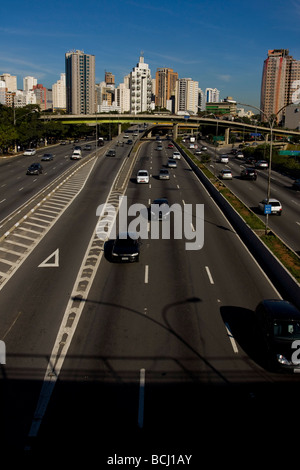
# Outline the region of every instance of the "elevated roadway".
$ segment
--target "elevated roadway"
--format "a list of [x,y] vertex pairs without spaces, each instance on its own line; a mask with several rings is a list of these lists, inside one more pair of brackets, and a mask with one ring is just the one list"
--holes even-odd
[[[119,133],[121,133],[121,125],[125,123],[132,125],[138,125],[146,123],[148,127],[145,131],[146,134],[152,132],[154,127],[165,127],[173,130],[173,137],[176,138],[178,129],[197,129],[202,124],[221,127],[226,129],[225,138],[228,144],[229,140],[230,130],[239,130],[249,132],[261,133],[267,138],[270,132],[269,128],[264,126],[260,126],[222,119],[217,119],[190,115],[186,116],[181,115],[145,114],[133,115],[135,114],[109,114],[81,115],[44,115],[40,118],[46,122],[50,120],[56,120],[66,124],[85,124],[93,126],[103,123],[119,123]],[[274,137],[279,136],[285,137],[292,136],[300,137],[300,132],[294,130],[274,128],[273,133]]]

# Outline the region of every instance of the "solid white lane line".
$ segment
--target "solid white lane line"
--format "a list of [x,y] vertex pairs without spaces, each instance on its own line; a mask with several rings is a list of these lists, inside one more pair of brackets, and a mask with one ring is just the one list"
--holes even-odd
[[232,346],[234,353],[238,353],[238,349],[235,341],[233,336],[231,332],[228,324],[226,322],[225,324],[226,330]]
[[143,429],[144,419],[144,402],[145,382],[145,369],[143,368],[141,369],[140,370],[140,380],[139,384],[140,384],[139,393],[139,397],[138,416],[138,426]]
[[144,277],[145,283],[148,283],[149,277],[149,267],[147,264],[145,267],[145,279]]
[[209,269],[207,265],[205,268],[209,279],[211,284],[214,284],[214,281],[211,274]]

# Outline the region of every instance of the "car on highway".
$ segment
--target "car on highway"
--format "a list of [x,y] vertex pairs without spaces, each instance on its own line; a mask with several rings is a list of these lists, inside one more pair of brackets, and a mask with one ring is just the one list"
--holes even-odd
[[202,146],[201,149],[203,151],[207,151],[208,150],[207,146]]
[[257,173],[255,169],[250,167],[250,168],[248,167],[243,169],[242,168],[240,176],[242,180],[243,179],[252,180],[256,181],[257,177]]
[[112,249],[112,260],[119,262],[138,262],[140,253],[140,238],[136,232],[120,232],[117,237],[113,244]]
[[294,356],[295,350],[294,341],[300,341],[300,312],[298,308],[287,300],[275,299],[264,299],[257,306],[254,313],[254,327],[255,339],[261,347],[262,360],[272,369],[278,371],[299,372],[300,366],[300,362],[299,353]]
[[49,153],[46,153],[42,156],[41,160],[44,161],[49,161],[53,160],[54,156],[53,158],[53,154]]
[[160,197],[162,198],[157,198],[153,200],[148,209],[149,213],[149,216],[150,220],[168,220],[170,216],[170,209],[168,201],[168,199],[164,197]]
[[171,158],[169,158],[167,164],[168,167],[171,168],[177,168],[177,163],[175,159]]
[[222,154],[218,156],[216,161],[219,163],[228,163],[229,159],[227,154]]
[[248,165],[250,165],[255,166],[256,160],[254,157],[248,157],[245,159],[245,163]]
[[300,179],[296,179],[293,183],[292,185],[292,189],[296,190],[300,190]]
[[265,160],[259,160],[255,163],[255,167],[261,169],[267,169],[268,167],[268,162]]
[[26,149],[23,154],[25,156],[32,156],[36,154],[36,150],[34,149]]
[[92,150],[92,146],[90,144],[86,144],[83,149],[83,150],[87,150],[88,151]]
[[149,183],[149,174],[147,170],[139,170],[137,173],[136,179],[137,183]]
[[172,157],[174,159],[181,159],[181,155],[179,151],[174,151]]
[[38,175],[42,173],[43,172],[43,168],[41,164],[39,163],[32,163],[28,168],[26,174],[29,175]]
[[126,139],[130,138],[129,137],[129,135],[128,134],[124,134],[123,138]]
[[115,157],[116,155],[116,150],[112,149],[109,149],[107,153],[106,154],[107,157]]
[[219,174],[219,178],[222,179],[232,179],[232,174],[231,170],[227,169],[222,169]]
[[161,151],[163,150],[163,148],[161,144],[158,144],[156,150]]
[[244,155],[242,151],[237,151],[235,155],[235,158],[240,159],[244,159]]
[[174,147],[175,146],[171,143],[169,143],[167,147],[170,149],[173,149]]
[[269,200],[266,198],[259,202],[258,207],[259,211],[262,213],[264,213],[265,205],[267,205],[267,204],[271,206],[271,214],[275,214],[279,216],[283,215],[282,214],[282,206],[279,200],[272,198],[269,199]]
[[201,155],[202,154],[202,150],[198,149],[195,150],[195,155]]
[[163,168],[162,168],[159,173],[159,179],[162,180],[168,180],[170,179],[170,175],[168,170]]
[[133,144],[133,140],[132,139],[128,139],[127,142],[128,145],[132,145]]

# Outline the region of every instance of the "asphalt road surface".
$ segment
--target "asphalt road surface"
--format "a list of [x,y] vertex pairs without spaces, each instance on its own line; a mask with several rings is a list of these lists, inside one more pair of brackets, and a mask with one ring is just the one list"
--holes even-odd
[[[165,165],[172,152],[163,139],[163,151],[157,151],[155,140],[148,140],[139,148],[125,193],[128,205],[139,203],[146,207],[156,197],[167,196],[170,205],[177,203],[182,209],[191,203],[193,208],[192,227],[196,233],[204,227],[204,246],[198,250],[186,250],[186,239],[142,239],[140,262],[132,264],[111,263],[110,254],[111,240],[104,245],[94,236],[98,218],[97,207],[108,200],[119,168],[133,157],[127,157],[127,147],[118,149],[116,157],[91,159],[65,189],[62,184],[60,198],[66,198],[66,193],[77,187],[67,204],[55,214],[55,220],[17,265],[13,264],[13,274],[7,273],[0,292],[1,309],[0,324],[1,338],[6,344],[6,364],[1,367],[1,408],[3,421],[2,453],[12,463],[16,458],[60,463],[83,458],[88,468],[111,468],[111,458],[141,457],[139,468],[158,466],[154,456],[177,456],[169,459],[170,468],[176,468],[180,454],[191,456],[190,469],[227,462],[236,468],[259,461],[273,461],[275,450],[286,439],[297,446],[297,401],[299,394],[299,376],[276,374],[266,370],[257,350],[251,327],[253,310],[262,298],[281,298],[183,159],[179,160],[177,168],[170,170],[170,181],[158,180],[159,169]],[[135,176],[138,169],[147,169],[151,175],[150,184],[136,184]],[[204,216],[199,218],[195,211],[196,204],[204,204]],[[54,200],[48,203],[48,210],[54,212]]]

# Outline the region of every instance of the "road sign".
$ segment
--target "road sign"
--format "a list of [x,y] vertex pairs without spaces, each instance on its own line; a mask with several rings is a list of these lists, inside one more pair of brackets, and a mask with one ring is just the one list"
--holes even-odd
[[264,207],[264,214],[271,214],[272,209],[272,205],[268,204],[265,204]]

